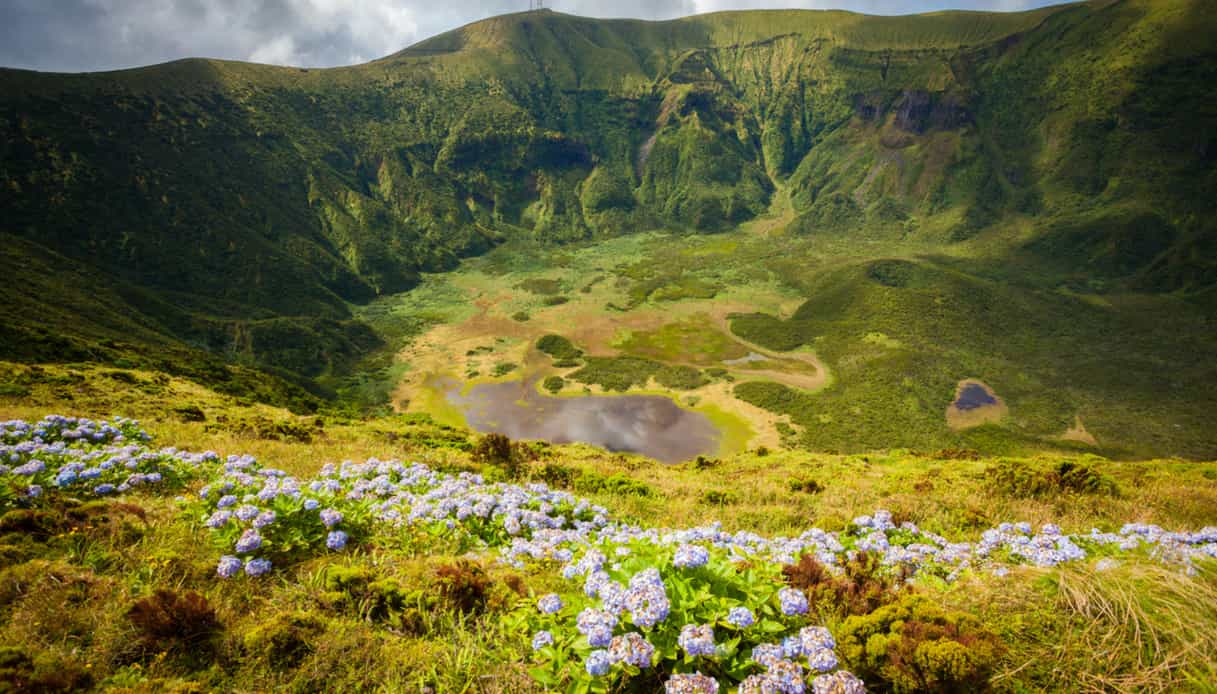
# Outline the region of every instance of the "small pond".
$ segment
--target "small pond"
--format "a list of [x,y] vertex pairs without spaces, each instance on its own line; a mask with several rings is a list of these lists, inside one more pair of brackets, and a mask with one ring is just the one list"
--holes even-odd
[[983,385],[976,383],[967,383],[960,391],[954,405],[959,411],[964,412],[978,409],[984,407],[998,404],[997,398]]
[[482,433],[502,433],[513,439],[545,440],[554,443],[583,442],[614,451],[638,453],[666,463],[678,463],[703,455],[714,454],[718,449],[723,435],[705,415],[684,409],[666,397],[643,395],[552,397],[538,393],[532,381],[516,381],[474,385],[466,390],[455,378],[432,383],[444,393],[449,403],[461,409],[470,427]]

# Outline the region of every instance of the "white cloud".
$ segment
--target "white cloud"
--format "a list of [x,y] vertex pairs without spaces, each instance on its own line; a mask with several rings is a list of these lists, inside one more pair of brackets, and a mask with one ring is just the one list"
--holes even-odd
[[[315,67],[358,63],[388,55],[429,36],[497,14],[528,9],[525,0],[275,0],[0,0],[0,65],[50,70],[97,70],[136,66],[188,57],[210,57]],[[897,14],[950,8],[1016,10],[1047,4],[1044,0],[548,0],[553,10],[590,16],[664,19],[718,10],[793,7],[822,9],[834,7],[876,14]]]

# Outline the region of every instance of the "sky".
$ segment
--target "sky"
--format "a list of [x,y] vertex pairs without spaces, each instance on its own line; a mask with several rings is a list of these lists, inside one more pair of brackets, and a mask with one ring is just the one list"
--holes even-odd
[[[186,57],[206,57],[305,67],[328,67],[361,63],[388,55],[430,36],[494,15],[528,9],[527,0],[245,0],[0,0],[0,66],[51,71],[75,72],[109,70],[159,63]],[[1015,11],[1053,4],[1054,0],[548,0],[546,5],[557,11],[587,16],[624,17],[659,20],[718,10],[777,8],[842,9],[873,14],[906,14],[947,9]]]

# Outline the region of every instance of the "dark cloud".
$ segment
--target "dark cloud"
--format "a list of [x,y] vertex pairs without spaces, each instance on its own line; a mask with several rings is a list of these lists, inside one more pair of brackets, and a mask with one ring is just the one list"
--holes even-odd
[[[481,0],[476,2],[444,3],[421,0],[0,0],[0,65],[54,71],[78,71],[116,69],[199,56],[315,67],[355,64],[386,55],[422,39],[478,19],[528,8],[528,0]],[[951,8],[1013,10],[1051,4],[1040,0],[619,0],[548,0],[547,5],[558,11],[591,16],[665,19],[708,11],[781,7],[838,8],[877,14],[898,14]]]

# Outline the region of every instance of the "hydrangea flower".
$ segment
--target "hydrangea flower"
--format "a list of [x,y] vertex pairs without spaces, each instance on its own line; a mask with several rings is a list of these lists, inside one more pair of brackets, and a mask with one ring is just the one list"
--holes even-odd
[[261,529],[275,522],[277,515],[275,511],[271,510],[266,510],[266,511],[259,513],[253,522],[253,527]]
[[320,518],[325,527],[330,528],[342,522],[344,517],[342,513],[336,510],[327,508],[320,512]]
[[217,529],[225,526],[232,519],[232,512],[225,510],[216,510],[205,522],[206,527],[213,529]]
[[611,643],[613,630],[617,624],[617,616],[608,611],[586,608],[576,618],[576,629],[587,638],[588,644],[594,648],[602,648],[607,646]]
[[592,651],[588,656],[585,665],[586,672],[595,677],[606,675],[609,671],[612,664],[608,652],[602,649]]
[[248,522],[254,519],[259,513],[258,507],[247,504],[237,508],[234,514],[240,521]]
[[752,611],[748,607],[739,606],[731,609],[728,614],[726,621],[730,624],[741,629],[745,629],[751,626],[755,623],[755,617]]
[[630,632],[613,638],[608,650],[610,658],[614,663],[622,662],[644,670],[651,666],[655,647],[640,634],[635,632]]
[[225,555],[219,561],[217,568],[217,575],[223,578],[231,578],[237,575],[243,567],[243,562],[237,557],[229,555]]
[[546,630],[542,630],[537,632],[533,637],[531,645],[534,652],[554,643],[554,638],[551,632]]
[[809,626],[801,629],[799,633],[803,653],[809,654],[815,651],[825,649],[829,650],[834,649],[836,645],[835,640],[831,633],[828,629],[821,626]]
[[558,612],[562,609],[563,605],[561,598],[557,594],[551,593],[540,598],[537,603],[538,609],[542,614],[554,614]]
[[665,682],[665,694],[717,694],[720,685],[714,678],[698,673],[692,674],[676,674]]
[[838,665],[838,658],[832,650],[824,648],[807,652],[807,658],[810,669],[823,673],[834,670]]
[[791,588],[783,588],[778,595],[782,613],[785,615],[790,616],[806,614],[809,609],[808,601],[805,594],[799,590]]
[[263,539],[259,533],[253,529],[247,529],[238,540],[235,547],[238,554],[245,554],[255,551],[262,546]]
[[326,541],[326,546],[331,550],[337,551],[345,548],[348,541],[348,535],[345,531],[333,531],[328,534]]
[[844,671],[840,671],[829,674],[820,675],[813,680],[812,685],[813,694],[866,694],[865,685],[861,680],[851,673]]
[[257,577],[265,574],[271,570],[272,565],[269,560],[262,558],[255,558],[246,562],[245,567],[245,573],[252,577]]
[[714,635],[712,626],[707,624],[703,625],[688,624],[682,627],[678,640],[678,644],[690,656],[712,656],[716,654],[717,647],[714,641]]
[[676,549],[673,563],[676,567],[683,568],[695,568],[703,566],[709,561],[709,553],[707,549],[699,545],[682,545]]

